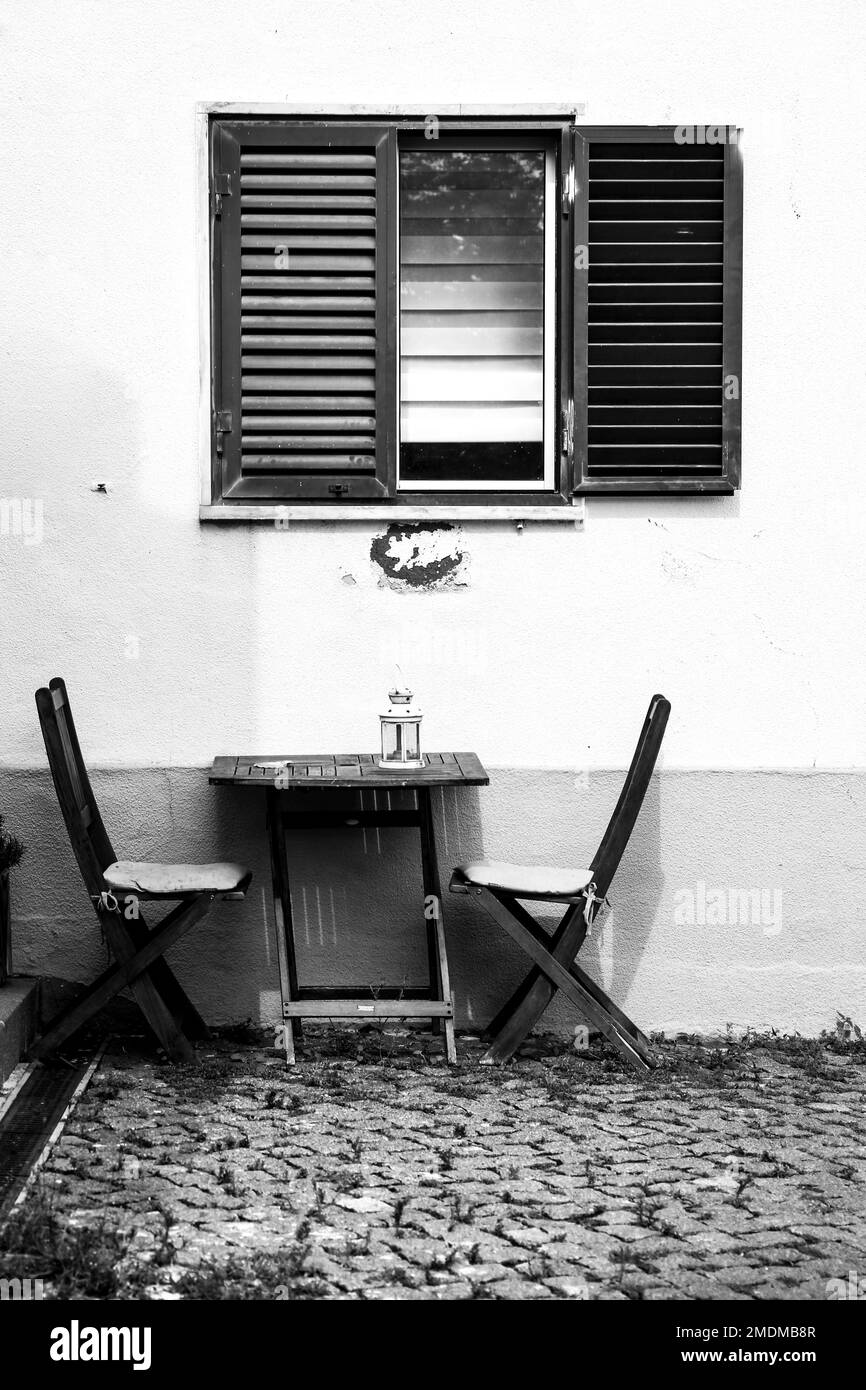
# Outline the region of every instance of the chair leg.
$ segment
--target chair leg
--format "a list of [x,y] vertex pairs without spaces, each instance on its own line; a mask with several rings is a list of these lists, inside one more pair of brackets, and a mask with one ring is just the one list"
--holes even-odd
[[[651,1043],[634,1023],[586,973],[575,960],[586,936],[586,928],[582,905],[578,904],[569,908],[552,937],[546,938],[538,924],[516,900],[511,900],[509,910],[532,936],[561,964],[566,967],[571,975],[633,1040],[639,1051],[645,1052],[654,1065],[655,1059]],[[531,982],[537,974],[547,988],[539,988],[536,995],[540,1005],[536,1021],[556,992],[556,988],[537,967],[525,984]]]
[[296,1025],[301,1035],[301,1022],[286,1015],[284,1006],[298,999],[298,982],[294,943],[291,894],[288,871],[284,829],[280,813],[279,794],[274,788],[267,791],[267,832],[270,854],[274,919],[282,1010],[281,1015],[282,1037],[287,1067],[295,1064],[294,1030]]
[[[210,1031],[174,974],[165,958],[161,957],[150,966],[145,977],[150,979],[164,1002],[177,1022],[182,1033],[189,1039],[203,1040],[210,1037]],[[125,956],[131,955],[147,941],[149,934],[147,924],[141,916],[128,920],[125,915],[111,914],[108,918],[103,914],[99,914],[102,926],[108,919],[117,923],[130,941],[130,947]],[[126,958],[115,952],[116,959]]]
[[[537,967],[533,967],[484,1030],[484,1035],[488,1040],[493,1039],[523,1002],[537,981],[547,979]],[[566,957],[563,950],[558,949],[563,937],[574,917],[574,909],[571,905],[564,914],[556,929],[549,937],[549,944],[552,954],[565,963]],[[538,927],[531,917],[521,909],[520,904],[515,903],[518,913],[523,913],[522,919],[527,927],[531,923],[533,928]],[[576,954],[582,943],[584,931],[571,953],[571,959]],[[565,949],[570,949],[571,945],[570,941]]]
[[532,930],[520,920],[521,909],[513,900],[504,901],[488,889],[480,888],[477,892],[488,911],[530,956],[555,987],[561,989],[582,1014],[630,1061],[640,1070],[649,1070],[654,1064],[654,1058],[606,1009],[551,953],[548,945],[544,945],[539,937],[543,935],[535,922]]
[[62,1013],[29,1051],[30,1060],[42,1060],[76,1032],[122,989],[136,981],[148,967],[208,913],[215,894],[204,894],[192,900],[180,903],[148,936],[146,943],[131,956],[111,966],[89,986],[82,997]]
[[[193,1049],[189,1039],[185,1036],[179,1017],[175,1014],[161,994],[151,970],[144,971],[135,979],[130,981],[130,989],[137,1004],[158,1041],[171,1060],[175,1062],[189,1062],[193,1056]],[[131,961],[135,956],[136,948],[129,932],[114,913],[106,913],[103,922],[104,931],[113,956],[119,962]]]
[[533,967],[526,975],[510,997],[486,1026],[483,1031],[482,1036],[488,1042],[494,1039],[519,1007],[523,1004],[535,982],[546,978],[537,967]]
[[573,977],[595,1000],[599,1005],[607,1011],[621,1028],[630,1035],[636,1047],[647,1054],[655,1062],[652,1045],[647,1037],[637,1026],[573,960],[569,967],[569,972]]
[[451,989],[443,920],[441,910],[434,922],[436,936],[441,999],[451,1005],[451,1016],[443,1019],[444,1029],[446,1061],[453,1066],[457,1062],[453,1011],[454,1007]]
[[[529,974],[504,1009],[500,1012],[487,1031],[493,1038],[482,1060],[486,1064],[496,1064],[508,1061],[520,1047],[540,1019],[555,995],[557,988],[537,966]],[[580,906],[572,906],[565,914],[550,943],[551,956],[568,968],[587,934]]]
[[[165,959],[161,958],[152,965],[149,972],[160,994],[178,1020],[183,1031],[187,1038],[204,1041],[211,1037],[210,1030],[176,977]],[[143,945],[147,936],[136,937],[133,940],[136,947]]]

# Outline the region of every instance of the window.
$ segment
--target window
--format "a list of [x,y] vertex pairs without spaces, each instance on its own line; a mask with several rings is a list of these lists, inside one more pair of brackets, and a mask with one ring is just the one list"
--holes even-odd
[[212,501],[222,508],[296,504],[377,504],[568,506],[574,496],[594,492],[732,492],[740,480],[741,167],[735,131],[713,127],[580,127],[566,114],[556,118],[210,118],[212,422],[211,457]]
[[453,137],[419,145],[405,141],[399,150],[400,244],[400,422],[398,490],[552,491],[555,485],[555,329],[556,173],[555,150],[543,142],[478,138],[478,145]]

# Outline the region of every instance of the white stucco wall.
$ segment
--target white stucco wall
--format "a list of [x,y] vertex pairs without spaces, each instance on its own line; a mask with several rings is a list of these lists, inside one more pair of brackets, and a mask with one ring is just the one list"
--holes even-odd
[[[813,1035],[834,1027],[838,1012],[866,1022],[866,964],[863,947],[866,856],[854,841],[866,815],[866,772],[665,772],[655,780],[611,890],[611,909],[581,950],[580,961],[645,1030],[715,1031],[774,1028]],[[256,790],[211,788],[198,769],[98,772],[93,787],[118,851],[141,858],[237,856],[253,870],[254,881],[244,903],[223,903],[171,953],[172,965],[205,1017],[214,1022],[279,1019],[279,1002],[262,797]],[[425,982],[421,883],[414,832],[390,829],[378,835],[344,831],[292,839],[290,856],[301,979],[310,983],[353,982],[363,995],[384,983],[411,985]],[[566,772],[493,769],[489,788],[433,796],[442,869],[483,856],[580,863],[594,851],[619,789],[621,775],[602,771],[578,787]],[[18,773],[3,778],[4,807],[33,850],[15,879],[15,970],[78,981],[91,979],[105,966],[106,952],[63,830],[48,774]],[[445,893],[443,906],[459,1025],[486,1025],[525,973],[527,960],[473,899]],[[545,1017],[545,1027],[574,1027],[574,1010],[559,1003]],[[558,917],[558,908],[535,904],[547,921]]]
[[[45,766],[32,691],[57,672],[67,679],[91,767],[197,768],[218,752],[372,748],[380,705],[399,655],[425,707],[428,747],[473,748],[495,769],[623,768],[651,693],[659,689],[674,702],[662,759],[666,769],[854,769],[866,764],[863,640],[866,540],[863,499],[864,173],[860,148],[865,7],[856,0],[807,6],[674,0],[661,10],[630,0],[446,3],[157,0],[2,4],[0,274],[3,309],[0,498],[42,502],[43,541],[0,535],[0,767],[18,772]],[[207,527],[198,522],[199,276],[196,243],[195,104],[202,101],[439,106],[453,103],[584,102],[589,122],[733,122],[745,128],[744,489],[734,498],[588,499],[586,528],[465,525],[466,585],[445,593],[393,592],[369,557],[380,524]],[[851,873],[863,866],[862,803],[837,822]],[[863,903],[848,896],[854,917],[839,923],[848,959],[856,953]],[[714,874],[705,862],[675,869],[685,883]],[[544,838],[527,833],[527,858],[543,855]],[[764,875],[743,884],[775,885],[779,857]],[[687,1022],[689,989],[684,981],[675,1014]],[[802,815],[819,814],[804,778]],[[728,800],[725,816],[763,814]]]
[[[619,0],[581,5],[482,0],[473,6],[204,0],[3,5],[3,415],[1,496],[44,499],[44,544],[3,543],[3,762],[42,763],[31,690],[56,670],[101,713],[88,745],[91,760],[116,764],[195,762],[249,744],[319,748],[367,746],[391,671],[390,629],[423,628],[424,642],[410,669],[428,712],[430,746],[471,746],[498,765],[615,764],[653,689],[664,690],[675,706],[665,752],[667,766],[845,766],[866,760],[866,721],[859,626],[866,576],[863,476],[863,162],[857,154],[862,105],[864,7],[855,1],[815,5],[670,3],[661,10]],[[206,529],[198,522],[198,362],[194,107],[203,101],[348,103],[585,102],[592,122],[736,121],[745,128],[744,490],[734,499],[589,500],[586,531],[467,527],[471,584],[460,594],[403,596],[382,591],[367,560],[373,527],[294,527],[291,531]],[[125,636],[139,637],[139,661],[124,659]],[[108,481],[107,497],[88,490],[94,480]]]

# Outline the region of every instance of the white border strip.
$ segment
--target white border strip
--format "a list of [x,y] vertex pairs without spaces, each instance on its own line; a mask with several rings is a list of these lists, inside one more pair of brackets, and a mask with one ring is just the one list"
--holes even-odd
[[14,1211],[24,1200],[60,1138],[73,1111],[105,1054],[110,1039],[106,1039],[97,1052],[72,1094],[58,1121],[33,1164],[21,1190],[9,1209],[10,1212]]
[[199,521],[223,523],[263,522],[280,529],[287,529],[291,523],[332,521],[364,523],[425,521],[438,525],[452,521],[513,522],[517,524],[555,522],[582,527],[585,521],[585,498],[576,496],[568,505],[524,505],[506,504],[476,505],[446,504],[342,505],[337,504],[282,506],[278,503],[261,505],[227,504],[200,505]]
[[0,1091],[0,1121],[4,1117],[23,1086],[38,1064],[38,1062],[21,1062],[10,1073]]
[[569,121],[586,115],[586,103],[570,101],[561,103],[473,104],[440,105],[434,102],[425,106],[400,104],[370,104],[250,102],[246,103],[200,102],[195,105],[198,114],[238,115],[309,116],[325,119],[335,116],[355,116],[375,118],[385,116],[401,116],[423,120],[432,115],[443,117],[474,117],[494,119],[498,117]]

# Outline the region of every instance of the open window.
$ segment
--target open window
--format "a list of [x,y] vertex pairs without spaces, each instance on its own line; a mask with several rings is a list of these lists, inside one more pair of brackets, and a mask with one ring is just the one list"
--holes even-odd
[[550,140],[494,136],[447,136],[436,141],[402,140],[399,149],[399,230],[400,262],[398,491],[475,491],[552,493],[556,486],[556,150]]

